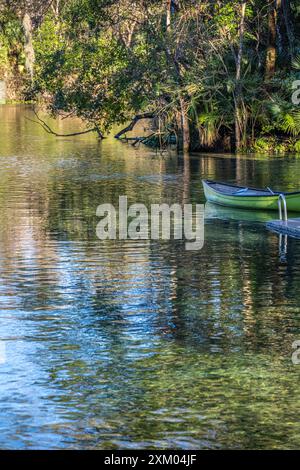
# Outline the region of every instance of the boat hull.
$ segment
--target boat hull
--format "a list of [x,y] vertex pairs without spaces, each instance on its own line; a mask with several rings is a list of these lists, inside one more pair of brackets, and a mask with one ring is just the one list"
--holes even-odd
[[241,208],[233,207],[228,207],[223,205],[207,202],[205,205],[204,215],[206,220],[212,220],[214,219],[239,221],[255,223],[265,223],[271,220],[278,220],[278,212],[265,210],[245,210]]
[[[278,194],[274,195],[258,196],[244,196],[224,194],[212,188],[207,182],[203,181],[204,192],[206,199],[210,202],[224,206],[256,210],[274,210],[278,211]],[[300,193],[291,193],[289,194],[285,194],[287,205],[287,211],[300,212]]]

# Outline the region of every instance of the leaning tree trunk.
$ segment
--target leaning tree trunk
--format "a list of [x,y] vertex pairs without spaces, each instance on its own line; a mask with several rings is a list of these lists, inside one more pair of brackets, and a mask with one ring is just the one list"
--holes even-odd
[[247,1],[243,1],[241,8],[241,16],[239,30],[239,44],[237,56],[236,61],[236,82],[234,94],[235,118],[235,145],[236,151],[240,150],[241,146],[243,127],[241,107],[242,103],[242,97],[241,74],[241,68],[243,53],[244,41],[245,27],[246,5]]
[[25,66],[26,70],[30,76],[31,80],[33,81],[35,56],[33,44],[32,31],[33,30],[32,21],[30,15],[26,12],[23,18],[23,26],[25,37],[25,43],[24,47],[25,57]]
[[277,0],[268,0],[269,5],[268,20],[268,42],[266,58],[265,73],[265,79],[270,80],[273,76],[275,72],[276,68],[276,42],[277,20]]

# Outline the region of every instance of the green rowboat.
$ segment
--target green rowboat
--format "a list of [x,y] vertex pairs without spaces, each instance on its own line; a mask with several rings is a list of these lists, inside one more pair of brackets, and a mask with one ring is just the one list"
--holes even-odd
[[224,206],[237,207],[243,209],[266,210],[278,210],[278,202],[280,194],[284,196],[287,204],[287,210],[300,212],[300,191],[291,193],[285,192],[273,191],[269,188],[265,189],[259,189],[234,185],[208,180],[202,180],[205,196],[208,201]]

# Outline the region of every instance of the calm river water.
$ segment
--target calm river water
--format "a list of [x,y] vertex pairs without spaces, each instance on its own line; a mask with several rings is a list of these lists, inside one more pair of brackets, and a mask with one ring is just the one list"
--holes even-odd
[[[186,251],[182,241],[99,241],[94,233],[99,219],[95,215],[97,205],[104,202],[117,203],[119,195],[127,195],[129,202],[142,202],[148,205],[155,202],[204,202],[200,178],[206,177],[252,185],[291,190],[300,188],[300,156],[275,157],[191,156],[190,167],[174,155],[160,155],[144,147],[137,149],[109,138],[99,144],[93,135],[56,139],[25,118],[32,116],[26,107],[1,106],[0,111],[0,340],[1,349],[0,380],[0,447],[6,449],[89,449],[179,448],[184,449],[233,448],[300,448],[300,367],[291,363],[292,343],[300,337],[300,241],[289,239],[285,258],[279,255],[278,236],[265,228],[264,222],[277,214],[252,214],[206,206],[205,247],[198,252]],[[65,120],[58,125],[62,133],[78,127]]]

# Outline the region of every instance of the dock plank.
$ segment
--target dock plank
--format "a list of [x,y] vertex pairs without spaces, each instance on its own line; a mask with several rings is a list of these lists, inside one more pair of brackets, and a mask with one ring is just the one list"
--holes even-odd
[[296,238],[300,238],[300,218],[294,218],[292,219],[288,219],[287,221],[277,220],[273,220],[266,223],[267,228],[278,233],[279,233],[291,236]]

